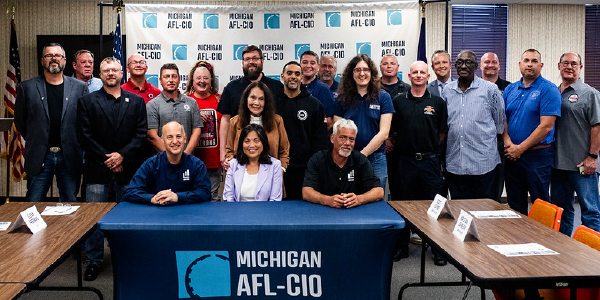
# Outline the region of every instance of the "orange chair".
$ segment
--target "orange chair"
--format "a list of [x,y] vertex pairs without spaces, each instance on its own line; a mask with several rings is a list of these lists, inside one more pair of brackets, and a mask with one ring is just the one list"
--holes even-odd
[[[595,231],[583,225],[580,225],[575,232],[573,239],[583,243],[599,251],[600,251],[600,232]],[[577,291],[577,300],[600,300],[600,294],[598,288],[578,288]],[[570,289],[560,289],[556,291],[558,295],[557,299],[570,299]]]
[[555,205],[537,198],[530,209],[528,216],[533,219],[539,222],[548,227],[552,228],[557,231],[560,229],[560,225],[561,217],[564,209]]
[[587,245],[599,251],[600,251],[600,232],[598,232],[587,227],[583,225],[580,225],[575,232],[572,238]]

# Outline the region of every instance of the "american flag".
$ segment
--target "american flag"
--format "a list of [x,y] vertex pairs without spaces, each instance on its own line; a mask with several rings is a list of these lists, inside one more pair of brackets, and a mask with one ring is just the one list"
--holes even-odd
[[[124,69],[125,65],[123,60],[122,39],[121,33],[120,18],[120,12],[118,15],[116,27],[115,32],[113,38],[113,57],[114,57],[120,61],[123,69],[123,73],[126,74],[125,70]],[[125,83],[125,76],[123,76],[121,80],[121,84]]]
[[[4,118],[14,118],[14,113],[16,94],[16,89],[21,80],[20,61],[14,20],[11,20],[11,33],[9,59],[9,64],[7,72],[7,80],[5,88],[4,103],[5,109]],[[24,142],[20,134],[13,125],[11,130],[3,133],[3,137],[2,152],[0,156],[5,158],[12,163],[11,173],[15,181],[19,181],[26,175],[24,169],[24,160],[23,156],[24,150]]]

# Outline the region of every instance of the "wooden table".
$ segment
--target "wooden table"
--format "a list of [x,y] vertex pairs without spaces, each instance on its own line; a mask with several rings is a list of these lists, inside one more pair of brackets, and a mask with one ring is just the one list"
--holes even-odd
[[21,283],[0,283],[0,299],[15,299],[22,293],[26,286],[25,284]]
[[[71,204],[81,206],[74,214],[59,216],[42,216],[48,227],[33,235],[23,227],[15,232],[0,231],[0,283],[24,283],[28,289],[38,289],[53,290],[57,288],[38,287],[39,283],[70,255],[75,248],[79,249],[80,244],[100,219],[115,206],[115,203],[75,203]],[[57,204],[47,202],[41,203],[19,202],[13,202],[0,206],[0,222],[14,222],[18,214],[34,204],[40,213],[48,206]],[[88,290],[93,291],[102,299],[101,293],[95,289],[82,287],[82,275],[80,259],[78,256],[78,287],[65,289],[70,290]]]
[[[480,242],[468,234],[465,242],[461,241],[452,234],[456,221],[445,214],[436,220],[427,215],[427,211],[432,201],[393,201],[387,202],[410,223],[412,229],[427,243],[439,250],[449,261],[475,284],[483,289],[521,288],[568,288],[595,287],[600,286],[600,252],[545,226],[538,222],[523,215],[522,218],[502,219],[474,219],[480,238]],[[488,245],[513,244],[523,244],[526,243],[538,243],[559,253],[558,255],[507,257],[488,247]],[[450,200],[449,204],[454,215],[458,217],[461,210],[470,211],[507,210],[509,207],[489,199],[478,199],[474,200]],[[421,281],[424,281],[424,260],[422,256]],[[399,293],[400,298],[405,287]],[[414,286],[419,284],[409,284]]]

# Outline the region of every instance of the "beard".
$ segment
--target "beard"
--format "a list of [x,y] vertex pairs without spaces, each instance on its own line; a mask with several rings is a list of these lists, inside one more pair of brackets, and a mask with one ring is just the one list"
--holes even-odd
[[62,72],[64,70],[65,66],[66,65],[60,65],[62,64],[58,63],[58,66],[54,67],[50,66],[52,65],[52,62],[50,63],[43,68],[49,73],[52,74],[58,74]]
[[349,157],[352,151],[351,149],[345,149],[341,148],[338,150],[338,154],[342,156],[343,157],[347,157],[345,158]]
[[323,73],[320,77],[321,80],[326,81],[331,81],[333,78],[333,76],[327,73]]
[[249,68],[243,68],[244,77],[251,81],[258,79],[262,72],[262,66],[259,66],[257,63],[256,68],[256,70],[254,71],[250,71]]

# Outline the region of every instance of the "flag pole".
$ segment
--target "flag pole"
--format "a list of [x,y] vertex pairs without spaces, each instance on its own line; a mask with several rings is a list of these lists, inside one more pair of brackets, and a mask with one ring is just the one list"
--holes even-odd
[[[12,160],[10,156],[8,155],[7,155],[6,160],[6,195],[5,204],[10,202],[10,165]],[[15,17],[15,7],[13,3],[11,11],[12,14],[11,19],[11,27],[13,26]],[[8,130],[8,141],[11,141],[11,130]],[[8,151],[10,151],[7,146],[7,154],[9,153]]]

